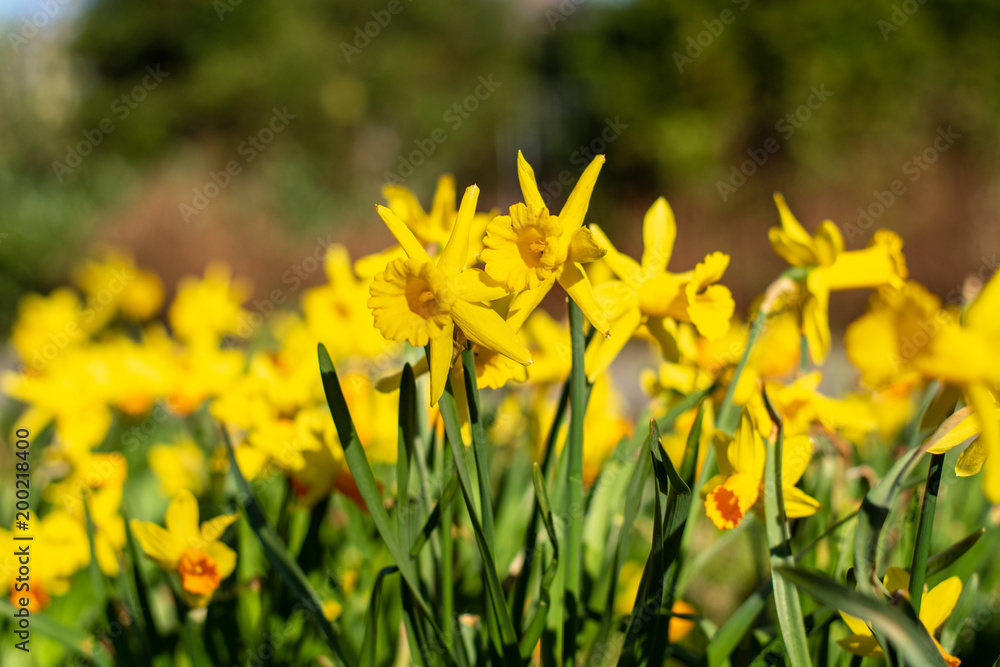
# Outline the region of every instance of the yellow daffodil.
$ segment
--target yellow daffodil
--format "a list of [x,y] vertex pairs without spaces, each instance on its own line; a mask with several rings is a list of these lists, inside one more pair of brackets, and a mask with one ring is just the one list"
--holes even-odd
[[[1000,503],[1000,407],[998,400],[1000,393],[1000,275],[995,273],[965,312],[961,325],[956,322],[945,322],[933,337],[928,352],[917,359],[917,365],[924,373],[960,388],[973,412],[961,425],[969,431],[964,439],[957,439],[954,433],[949,440],[952,447],[977,433],[982,433],[963,453],[958,462],[957,470],[961,476],[973,475],[983,468],[983,491],[990,503]],[[950,447],[940,443],[930,451],[941,452]]]
[[[707,515],[719,529],[735,528],[749,510],[762,501],[763,482],[766,453],[763,437],[770,431],[770,421],[762,410],[762,405],[754,405],[743,410],[739,424],[732,438],[728,439],[720,431],[716,431],[716,451],[720,473],[706,484],[705,504]],[[786,515],[790,518],[798,518],[812,515],[820,509],[820,503],[795,486],[804,473],[811,459],[812,443],[807,435],[785,436],[782,454],[782,486]],[[760,430],[766,425],[767,432]]]
[[[14,606],[19,607],[21,598],[26,598],[28,611],[37,612],[48,606],[52,597],[66,594],[70,588],[70,577],[90,563],[90,548],[86,530],[65,510],[54,510],[39,519],[33,512],[29,530],[15,529],[9,532],[0,527],[0,592],[9,592],[9,599]],[[17,548],[25,545],[24,541],[14,541],[13,537],[32,537],[30,544],[30,566],[27,581],[17,579],[24,574],[19,569],[23,565],[16,554]]]
[[148,455],[149,466],[155,475],[165,495],[172,498],[185,488],[198,496],[204,491],[207,480],[207,462],[203,449],[190,438],[185,438],[175,443],[166,443],[156,444],[150,447]]
[[42,371],[67,348],[87,339],[97,328],[92,318],[87,318],[79,297],[72,289],[63,287],[55,290],[48,295],[28,294],[21,299],[18,305],[18,314],[11,333],[11,341],[26,366],[36,372]]
[[188,490],[179,493],[170,504],[166,513],[166,528],[150,522],[133,519],[129,525],[144,553],[164,571],[177,573],[180,577],[184,599],[191,607],[202,607],[207,605],[220,583],[232,573],[236,564],[236,553],[219,540],[226,528],[238,518],[238,514],[223,515],[199,524],[198,502]]
[[810,236],[791,212],[780,194],[775,194],[782,226],[769,229],[769,239],[774,250],[793,266],[809,270],[803,283],[802,326],[813,361],[818,364],[823,362],[829,353],[830,337],[828,308],[830,291],[886,286],[902,287],[907,276],[905,260],[902,254],[902,240],[895,234],[887,230],[879,230],[874,233],[872,243],[863,250],[845,251],[843,239],[838,227],[830,220],[821,223],[815,236]]
[[[410,228],[417,241],[435,257],[445,246],[455,226],[457,213],[456,204],[456,187],[453,175],[445,174],[439,178],[430,211],[425,211],[412,191],[396,183],[383,186],[382,193],[387,202],[387,208]],[[370,278],[384,269],[391,260],[407,256],[398,245],[381,252],[361,258],[355,263],[355,270],[359,276]],[[488,222],[495,216],[495,211],[488,213],[476,213],[473,218],[468,251],[470,265],[482,248],[482,241]]]
[[497,313],[483,303],[506,295],[506,290],[479,270],[467,268],[469,236],[479,192],[478,186],[471,186],[465,192],[452,234],[440,255],[432,259],[403,222],[388,208],[378,207],[379,213],[408,257],[393,260],[371,283],[369,306],[372,310],[375,325],[387,339],[407,342],[416,346],[430,345],[429,362],[431,385],[430,399],[433,406],[442,394],[454,354],[454,334],[456,327],[470,340],[484,348],[494,350],[523,365],[530,364],[530,355],[512,330]]
[[877,389],[893,383],[911,381],[921,376],[916,360],[928,351],[933,337],[943,325],[953,323],[955,319],[951,313],[941,308],[941,300],[917,282],[909,281],[900,289],[883,287],[871,298],[867,313],[847,327],[844,340],[848,358],[860,369],[864,383]]
[[508,291],[518,293],[511,305],[510,312],[514,313],[521,309],[533,310],[557,281],[562,286],[598,331],[606,335],[609,329],[606,317],[598,302],[582,264],[600,259],[605,253],[590,230],[582,226],[598,174],[605,160],[603,155],[596,157],[584,171],[558,216],[551,215],[539,191],[533,170],[519,151],[518,158],[518,175],[524,201],[510,207],[509,215],[495,217],[487,227],[483,250],[480,255],[489,276],[506,287]]
[[654,335],[664,330],[663,318],[693,323],[701,335],[713,340],[722,338],[729,329],[735,305],[728,288],[717,284],[729,263],[729,256],[718,252],[709,255],[690,272],[675,274],[667,271],[676,235],[676,225],[672,210],[661,196],[647,212],[643,224],[644,251],[640,263],[617,251],[597,225],[590,226],[599,244],[607,249],[606,262],[620,280],[600,284],[597,289],[599,301],[609,304],[608,311],[612,313],[611,335],[607,338],[594,338],[586,352],[586,372],[591,379],[603,372],[640,327],[647,325]]
[[220,262],[207,267],[204,278],[187,277],[181,280],[177,293],[169,309],[169,321],[176,337],[189,343],[218,342],[224,335],[237,333],[248,314],[240,306],[251,296],[249,284],[241,280],[232,280],[229,268]]
[[[959,577],[953,576],[943,581],[929,591],[925,590],[921,600],[919,619],[937,646],[948,667],[959,667],[962,661],[946,652],[934,636],[953,611],[962,590],[962,583]],[[867,622],[859,618],[841,612],[841,616],[853,634],[837,642],[851,654],[867,657],[885,658],[885,654],[875,638]],[[901,593],[908,596],[910,575],[907,571],[897,567],[889,567],[882,581],[890,595]]]
[[158,312],[163,304],[164,292],[162,283],[156,274],[139,269],[131,256],[112,248],[104,248],[100,253],[102,260],[87,259],[75,268],[73,273],[74,281],[88,296],[88,302],[95,308],[109,308],[112,312],[119,311],[133,321],[145,321]]

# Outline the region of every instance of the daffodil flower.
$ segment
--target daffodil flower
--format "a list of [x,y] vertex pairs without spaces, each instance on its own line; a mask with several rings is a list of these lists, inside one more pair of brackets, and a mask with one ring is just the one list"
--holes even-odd
[[[966,311],[961,325],[954,322],[943,324],[931,339],[929,351],[917,360],[918,367],[929,375],[961,388],[974,413],[960,425],[969,430],[967,438],[980,431],[980,437],[969,446],[959,459],[957,471],[963,476],[972,475],[984,469],[983,488],[987,499],[993,503],[1000,503],[1000,406],[997,399],[1000,394],[1000,305],[1000,275],[994,275]],[[961,442],[954,434],[950,439],[951,447]],[[932,451],[944,451],[948,448],[939,443]]]
[[518,293],[510,307],[511,314],[521,310],[533,311],[556,282],[562,286],[597,330],[607,335],[609,329],[606,317],[596,298],[593,288],[581,265],[604,257],[605,251],[596,240],[591,231],[582,226],[596,179],[605,159],[603,155],[597,156],[584,171],[559,215],[551,215],[541,195],[532,168],[519,151],[518,156],[518,177],[525,202],[510,206],[509,215],[495,217],[487,226],[484,247],[480,255],[489,276],[506,287],[508,291]]
[[844,251],[844,242],[838,227],[830,220],[822,222],[814,236],[810,236],[791,212],[780,194],[774,194],[781,220],[781,226],[769,229],[769,239],[774,250],[793,266],[808,269],[804,284],[805,291],[802,309],[802,328],[813,361],[818,364],[823,362],[829,353],[831,339],[828,310],[830,292],[840,290],[879,287],[885,285],[901,288],[908,273],[902,253],[902,241],[893,231],[879,230],[874,233],[872,243],[864,250]]
[[186,602],[193,607],[202,607],[207,605],[220,583],[232,573],[236,564],[236,553],[219,540],[226,528],[238,518],[238,514],[223,515],[199,524],[198,502],[189,491],[183,490],[171,502],[166,513],[166,528],[150,522],[133,519],[129,525],[144,553],[163,570],[177,573],[181,579],[182,592]]
[[[962,583],[958,576],[952,576],[923,594],[918,618],[940,651],[948,667],[957,667],[962,663],[959,659],[949,654],[933,636],[953,611],[962,590]],[[885,654],[875,638],[867,622],[859,618],[841,612],[841,616],[853,634],[838,641],[841,647],[852,654],[867,657],[885,658]],[[899,591],[908,592],[910,576],[907,571],[897,567],[889,567],[883,579],[884,587],[892,595]]]
[[[738,526],[745,514],[762,500],[763,482],[766,452],[759,424],[771,424],[759,401],[753,401],[743,412],[738,426],[732,438],[727,443],[724,434],[716,430],[716,449],[720,473],[706,484],[705,506],[707,515],[719,529],[730,529]],[[807,435],[784,437],[782,456],[782,490],[787,518],[799,518],[812,515],[820,509],[820,503],[795,486],[806,470],[811,459],[812,443]],[[757,415],[751,417],[751,410]]]
[[456,325],[468,339],[484,348],[494,350],[523,365],[530,364],[530,355],[513,331],[495,311],[483,303],[506,296],[507,290],[493,281],[480,270],[467,267],[469,240],[479,189],[473,185],[466,189],[451,236],[440,255],[432,259],[410,230],[390,209],[381,206],[376,209],[408,257],[393,260],[371,283],[368,306],[372,309],[375,325],[387,339],[407,342],[415,346],[430,345],[429,364],[431,383],[431,405],[435,404],[443,392],[454,354],[453,338]]
[[613,320],[609,338],[594,338],[585,354],[586,371],[591,380],[604,371],[625,345],[642,326],[646,325],[654,335],[666,330],[664,318],[693,323],[701,335],[714,340],[723,337],[728,330],[735,305],[728,288],[717,284],[729,263],[729,256],[718,252],[709,255],[691,271],[679,274],[670,273],[666,269],[671,258],[676,232],[676,223],[672,212],[665,199],[660,197],[645,214],[643,225],[644,252],[640,263],[616,250],[596,224],[590,227],[599,244],[608,249],[604,260],[620,280],[598,285],[597,291],[601,300],[613,304]]

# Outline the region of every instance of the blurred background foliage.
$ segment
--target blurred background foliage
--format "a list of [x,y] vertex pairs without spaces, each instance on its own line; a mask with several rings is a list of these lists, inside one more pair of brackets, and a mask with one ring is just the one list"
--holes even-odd
[[[575,178],[595,151],[609,155],[590,213],[627,252],[639,248],[635,227],[656,195],[666,194],[679,218],[678,269],[717,249],[733,254],[732,284],[740,309],[783,264],[768,249],[765,229],[778,221],[770,195],[780,188],[809,229],[826,217],[848,225],[898,178],[908,189],[876,222],[904,234],[913,274],[943,295],[993,257],[985,251],[999,246],[1000,60],[994,57],[1000,26],[1000,5],[989,1],[761,2],[746,0],[687,3],[676,0],[533,0],[450,3],[409,0],[303,1],[178,0],[154,4],[132,0],[93,0],[83,3],[19,0],[1,14],[4,38],[0,48],[0,225],[0,330],[7,331],[20,293],[47,290],[64,279],[68,265],[99,241],[126,246],[170,283],[214,257],[226,258],[264,292],[323,239],[343,240],[357,253],[389,244],[389,237],[371,209],[386,178],[397,176],[427,202],[439,173],[454,172],[460,185],[479,182],[485,206],[508,206],[516,195],[515,153],[525,150],[558,210],[568,189],[557,185],[561,171]],[[950,125],[960,138],[912,181],[903,168]],[[741,186],[722,197],[720,186],[772,137],[780,147]],[[249,157],[246,141],[268,127],[276,109],[295,117]],[[230,161],[241,171],[187,215]],[[814,109],[804,107],[815,89],[832,93]],[[167,74],[150,90],[147,67]],[[798,111],[807,121],[780,125]]]

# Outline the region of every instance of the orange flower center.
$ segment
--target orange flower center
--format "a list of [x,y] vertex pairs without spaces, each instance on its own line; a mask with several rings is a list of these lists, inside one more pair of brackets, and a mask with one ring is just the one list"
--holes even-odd
[[29,612],[33,613],[40,611],[48,606],[51,598],[45,588],[35,581],[31,581],[29,590],[25,591],[16,591],[12,586],[10,596],[10,603],[16,607],[20,607],[20,598],[27,598],[28,602],[26,606]]
[[724,486],[720,486],[708,495],[706,502],[709,506],[709,514],[714,523],[721,529],[733,528],[739,524],[745,512],[741,509],[738,496],[731,490]]
[[178,571],[182,579],[182,585],[185,590],[196,595],[207,595],[217,589],[221,581],[215,560],[200,550],[191,548],[187,550],[181,555],[178,566]]

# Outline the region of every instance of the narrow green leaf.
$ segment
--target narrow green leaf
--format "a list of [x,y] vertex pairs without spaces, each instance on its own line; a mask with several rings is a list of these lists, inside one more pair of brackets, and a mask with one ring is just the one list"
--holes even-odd
[[567,492],[564,509],[569,522],[566,550],[565,588],[564,601],[567,613],[563,645],[563,665],[574,665],[576,658],[576,641],[581,622],[582,604],[582,574],[584,506],[583,475],[584,420],[588,393],[584,363],[585,346],[584,339],[584,320],[581,308],[572,299],[568,301],[572,364],[570,374],[570,420],[568,437],[563,454],[567,459]]
[[[551,599],[552,587],[558,570],[559,554],[558,541],[548,495],[546,490],[544,476],[538,463],[534,463],[532,469],[532,478],[537,499],[538,510],[553,551],[553,558],[544,568],[539,590],[539,601],[519,644],[520,655],[524,661],[529,659],[545,628]],[[540,556],[545,563],[544,544]]]
[[268,524],[254,493],[238,466],[230,437],[225,426],[221,426],[223,440],[228,451],[230,462],[230,466],[240,491],[239,497],[241,506],[251,528],[258,539],[269,561],[285,582],[300,599],[309,601],[314,612],[311,616],[316,622],[324,639],[341,663],[349,667],[356,663],[351,658],[352,649],[342,646],[338,630],[322,613],[322,600],[310,584],[295,559],[291,556],[273,528]]
[[985,534],[985,528],[980,528],[975,531],[961,540],[935,555],[926,561],[926,568],[925,577],[930,577],[945,569],[956,561],[975,545],[978,540]]
[[459,489],[459,481],[457,476],[452,476],[443,491],[441,496],[436,503],[428,517],[424,525],[414,541],[410,550],[410,556],[416,557],[428,541],[433,532],[437,529],[441,522],[443,508],[449,508],[454,499]]
[[810,667],[811,661],[806,636],[801,605],[796,588],[785,581],[777,567],[792,565],[791,539],[784,504],[782,463],[783,449],[783,423],[764,389],[763,394],[764,402],[774,426],[774,434],[767,442],[764,482],[765,527],[770,551],[775,605],[782,636],[791,667]]
[[397,451],[397,507],[396,516],[398,537],[402,548],[408,551],[410,542],[410,505],[409,490],[410,464],[414,449],[414,440],[416,433],[416,388],[414,374],[411,365],[406,362],[401,375],[399,394]]
[[771,580],[766,580],[745,600],[727,620],[723,626],[712,635],[705,652],[708,667],[722,667],[738,646],[764,608],[773,588]]
[[767,315],[763,309],[759,309],[753,321],[748,330],[747,338],[742,357],[738,363],[730,380],[725,394],[716,416],[716,428],[728,435],[732,436],[738,423],[740,411],[739,407],[734,404],[734,398],[737,385],[755,344],[766,323]]
[[926,572],[926,565],[930,550],[931,539],[941,478],[944,467],[945,454],[933,454],[931,457],[913,552],[911,560],[909,590],[911,601],[915,611],[919,613],[920,609]]
[[513,666],[521,664],[516,635],[499,580],[495,564],[476,511],[468,469],[465,462],[457,409],[450,380],[438,404],[445,427],[446,438],[451,448],[461,490],[468,509],[468,513],[482,561],[487,595],[497,620],[505,664]]
[[412,592],[414,600],[419,604],[435,631],[437,637],[446,648],[447,656],[453,664],[457,661],[451,646],[443,641],[440,629],[434,621],[433,612],[421,593],[419,581],[407,551],[403,550],[395,536],[380,492],[365,452],[360,442],[332,361],[324,345],[319,342],[318,351],[320,371],[326,398],[332,414],[344,456],[359,491],[379,534],[399,569],[401,575]]
[[370,597],[370,604],[365,616],[365,628],[362,643],[361,663],[363,667],[376,667],[378,663],[378,635],[379,615],[381,604],[381,592],[385,577],[399,570],[395,565],[381,569],[376,578]]
[[779,565],[775,566],[783,577],[824,605],[866,620],[874,628],[878,628],[893,644],[903,658],[911,665],[925,665],[929,667],[946,667],[944,660],[927,631],[920,624],[913,621],[900,609],[891,607],[883,602],[814,572]]

